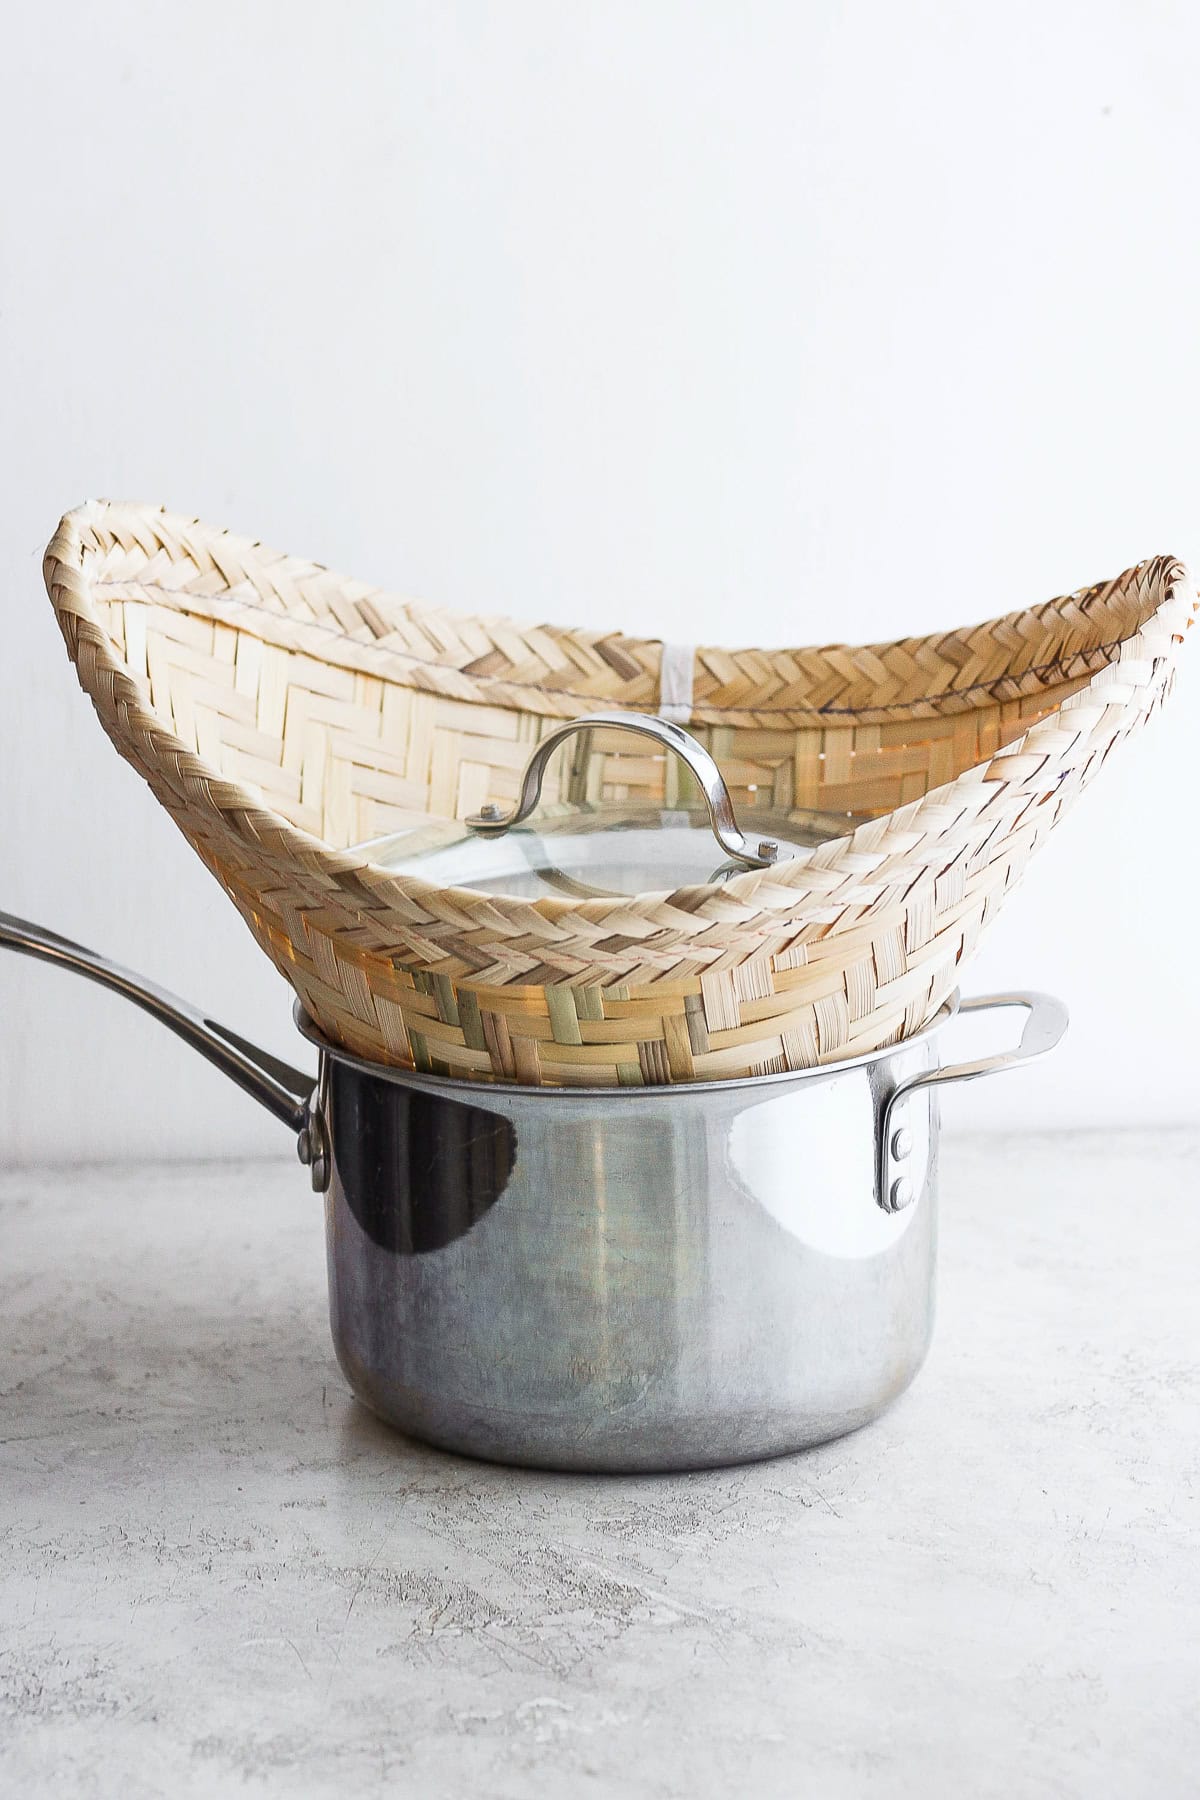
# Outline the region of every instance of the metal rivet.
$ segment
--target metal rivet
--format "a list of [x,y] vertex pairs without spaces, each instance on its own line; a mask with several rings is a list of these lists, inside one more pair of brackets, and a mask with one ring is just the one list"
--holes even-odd
[[758,856],[767,861],[774,861],[778,855],[779,847],[777,840],[764,839],[758,843]]
[[320,1113],[316,1109],[317,1099],[314,1093],[306,1122],[297,1134],[297,1150],[300,1161],[309,1167],[311,1183],[314,1191],[319,1193],[324,1192],[330,1181],[330,1163],[324,1126]]
[[912,1184],[907,1177],[900,1176],[893,1182],[890,1193],[890,1205],[893,1212],[904,1210],[913,1202],[913,1189]]
[[913,1146],[912,1132],[906,1127],[901,1126],[894,1132],[891,1147],[893,1157],[898,1161],[906,1159],[911,1153]]

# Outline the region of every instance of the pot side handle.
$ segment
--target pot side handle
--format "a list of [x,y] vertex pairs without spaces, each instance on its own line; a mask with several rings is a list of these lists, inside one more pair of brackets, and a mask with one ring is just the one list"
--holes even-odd
[[966,999],[960,1003],[959,1013],[1021,1007],[1028,1012],[1020,1040],[1015,1048],[975,1060],[930,1070],[898,1083],[884,1104],[879,1135],[879,1203],[885,1212],[899,1212],[912,1203],[914,1191],[902,1168],[907,1154],[905,1129],[898,1122],[898,1115],[907,1099],[918,1090],[950,1083],[966,1081],[1021,1066],[1049,1053],[1060,1043],[1070,1021],[1066,1006],[1054,996],[1035,991],[1015,991]]
[[313,1145],[315,1130],[312,1102],[314,1079],[240,1037],[168,991],[92,951],[38,925],[0,911],[0,945],[71,970],[123,996],[168,1027],[297,1134],[302,1161],[314,1160],[304,1152]]

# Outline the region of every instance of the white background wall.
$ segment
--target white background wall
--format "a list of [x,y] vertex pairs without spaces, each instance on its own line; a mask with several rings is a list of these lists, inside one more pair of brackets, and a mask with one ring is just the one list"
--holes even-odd
[[[1200,11],[1187,3],[765,4],[761,0],[233,5],[72,4],[7,9],[0,81],[0,455],[0,902],[143,968],[283,1052],[294,1045],[285,990],[214,883],[104,738],[68,667],[40,581],[40,554],[62,510],[92,494],[159,501],[446,605],[741,644],[870,639],[968,622],[1099,579],[1159,550],[1200,559]],[[1156,727],[1119,756],[1036,863],[970,972],[970,988],[1041,983],[1065,995],[1075,1018],[1067,1048],[1040,1072],[964,1089],[945,1103],[953,1123],[1052,1126],[1197,1118],[1194,797],[1200,722],[1200,631],[1191,668]],[[10,956],[0,963],[0,1146],[8,1159],[279,1149],[280,1129],[138,1013],[68,977]]]

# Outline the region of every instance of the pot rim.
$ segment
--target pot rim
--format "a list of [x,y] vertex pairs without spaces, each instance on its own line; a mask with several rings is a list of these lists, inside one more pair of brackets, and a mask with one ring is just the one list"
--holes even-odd
[[374,1078],[450,1098],[497,1096],[565,1102],[579,1098],[629,1101],[660,1100],[671,1094],[694,1096],[745,1089],[762,1089],[835,1076],[898,1056],[932,1037],[954,1018],[960,1007],[961,991],[955,988],[922,1031],[895,1043],[851,1058],[819,1064],[810,1068],[760,1076],[745,1076],[726,1079],[633,1086],[531,1085],[443,1076],[372,1062],[330,1042],[317,1028],[297,998],[292,1013],[297,1029],[323,1056]]

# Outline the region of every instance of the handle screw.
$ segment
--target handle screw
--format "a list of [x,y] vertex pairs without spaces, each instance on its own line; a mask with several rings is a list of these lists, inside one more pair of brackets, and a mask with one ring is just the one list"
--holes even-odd
[[490,821],[494,821],[500,817],[500,808],[495,802],[487,802],[481,806],[479,814],[480,819]]
[[772,862],[778,857],[779,845],[776,840],[764,839],[759,842],[757,849],[758,856],[765,861]]

